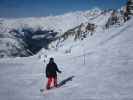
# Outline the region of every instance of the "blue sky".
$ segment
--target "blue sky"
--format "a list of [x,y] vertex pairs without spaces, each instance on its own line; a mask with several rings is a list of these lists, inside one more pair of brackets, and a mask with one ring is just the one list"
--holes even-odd
[[80,10],[82,11],[87,10],[92,8],[97,7],[104,9],[108,8],[112,8],[116,9],[119,8],[125,4],[127,0],[0,0],[0,17],[12,18],[21,17],[38,17],[52,15],[56,15],[63,14],[63,13],[75,11]]

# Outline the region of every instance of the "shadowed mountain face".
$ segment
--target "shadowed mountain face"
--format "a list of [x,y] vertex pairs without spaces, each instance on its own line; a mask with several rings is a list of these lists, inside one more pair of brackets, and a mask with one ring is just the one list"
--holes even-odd
[[[12,30],[11,33],[16,33],[15,36],[15,37],[20,38],[23,40],[26,45],[24,46],[25,48],[26,49],[30,51],[29,53],[32,54],[36,54],[39,50],[43,48],[47,49],[50,42],[56,39],[56,35],[59,33],[52,31],[54,30],[43,30],[39,29],[35,31],[32,30],[34,29],[27,28],[26,29],[22,29],[20,32],[17,30]],[[23,36],[22,34],[23,32]]]
[[96,27],[96,25],[92,23],[81,23],[80,25],[75,27],[75,28],[69,30],[62,35],[61,38],[63,38],[64,41],[66,39],[70,36],[74,36],[74,40],[81,39],[82,40],[88,36],[86,35],[88,35],[92,36],[95,31]]
[[21,30],[19,29],[11,29],[9,32],[5,33],[6,32],[0,33],[0,44],[1,42],[0,51],[0,58],[7,57],[25,57],[30,56],[35,54],[43,48],[47,49],[49,44],[54,40],[56,39],[56,35],[59,33],[52,31],[54,30],[45,30],[37,29],[39,30],[34,30],[31,28],[22,28]]

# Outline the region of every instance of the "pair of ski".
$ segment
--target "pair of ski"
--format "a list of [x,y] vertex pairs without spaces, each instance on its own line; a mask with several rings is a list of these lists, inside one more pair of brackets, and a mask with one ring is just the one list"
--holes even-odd
[[49,89],[40,89],[40,93],[41,92],[44,94],[46,94],[52,90],[56,88],[59,88],[67,83],[67,82],[72,81],[72,80],[74,77],[75,76],[71,76],[69,77],[68,77],[61,81],[57,86],[58,87],[52,87]]
[[50,89],[40,89],[40,92],[44,93],[42,94],[44,95],[49,94],[47,93],[51,92],[51,90],[61,87],[59,86],[55,87],[51,87]]

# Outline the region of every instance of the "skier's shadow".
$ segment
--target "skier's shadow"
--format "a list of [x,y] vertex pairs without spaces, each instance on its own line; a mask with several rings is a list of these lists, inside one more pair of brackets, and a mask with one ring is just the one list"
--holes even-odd
[[71,76],[69,77],[68,77],[60,82],[59,83],[58,85],[59,87],[65,85],[68,81],[72,81],[72,79],[76,76]]

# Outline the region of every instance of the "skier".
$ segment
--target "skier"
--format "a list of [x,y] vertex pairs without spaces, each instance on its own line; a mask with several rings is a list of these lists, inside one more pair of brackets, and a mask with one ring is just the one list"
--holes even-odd
[[57,87],[57,72],[60,73],[62,72],[58,69],[58,68],[55,62],[54,63],[54,58],[50,58],[49,62],[46,67],[46,76],[48,79],[48,80],[46,88],[49,89],[51,88],[51,83],[54,82],[54,87]]

